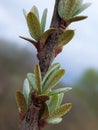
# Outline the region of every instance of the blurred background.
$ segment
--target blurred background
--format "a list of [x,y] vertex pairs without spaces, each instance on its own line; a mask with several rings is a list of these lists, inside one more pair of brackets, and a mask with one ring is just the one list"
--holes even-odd
[[[67,94],[66,94],[63,102],[72,102],[73,106],[72,110],[65,116],[63,122],[57,125],[49,125],[44,129],[58,130],[62,129],[71,130],[98,130],[98,100],[97,102],[98,96],[98,61],[97,63],[98,57],[98,29],[95,27],[98,27],[98,19],[97,21],[98,12],[95,10],[98,6],[98,1],[94,0],[93,1],[89,0],[84,0],[84,2],[90,2],[93,4],[87,10],[83,12],[83,15],[87,15],[89,19],[73,24],[68,28],[75,29],[75,36],[71,42],[65,46],[62,53],[56,58],[54,62],[60,62],[62,67],[66,70],[66,75],[62,78],[61,82],[61,86],[71,86],[74,88]],[[40,14],[40,18],[42,15],[43,9],[47,7],[48,11],[47,23],[46,30],[50,24],[55,0],[47,1],[43,0],[43,4],[41,0],[28,0],[30,1],[24,0],[19,1],[13,0],[0,0],[0,130],[18,130],[19,128],[18,112],[15,100],[15,94],[16,90],[22,90],[23,82],[28,72],[33,72],[34,64],[38,63],[36,56],[36,49],[29,43],[19,38],[19,34],[26,37],[30,37],[24,16],[22,10],[24,9],[28,12],[34,4],[39,8]]]

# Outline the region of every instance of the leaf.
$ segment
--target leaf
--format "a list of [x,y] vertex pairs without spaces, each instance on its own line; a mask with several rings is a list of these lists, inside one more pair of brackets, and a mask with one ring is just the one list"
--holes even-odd
[[42,32],[44,32],[46,24],[47,13],[47,9],[48,8],[44,9],[41,21]]
[[23,89],[23,93],[26,101],[27,107],[29,104],[30,98],[29,93],[30,95],[30,88],[29,84],[28,79],[26,79],[24,80]]
[[41,28],[40,22],[39,21],[37,17],[33,12],[29,12],[27,15],[27,24],[31,35],[35,40],[39,40],[40,37],[42,33]]
[[43,79],[42,84],[42,90],[44,87],[44,85],[46,81],[47,81],[49,76],[53,73],[57,71],[59,68],[60,70],[60,64],[59,63],[55,63],[51,65],[48,70]]
[[57,94],[52,96],[51,95],[50,100],[47,101],[47,103],[49,110],[49,114],[53,113],[57,108],[58,100],[58,95]]
[[51,114],[48,118],[51,119],[52,118],[53,119],[61,117],[70,111],[70,110],[72,106],[72,104],[71,103],[67,103],[63,105],[62,105],[60,108],[56,109],[56,111]]
[[27,13],[25,9],[23,9],[23,13],[25,18],[27,17]]
[[75,12],[79,9],[83,2],[83,0],[76,0],[75,6],[72,13],[71,17],[73,17]]
[[49,119],[47,120],[49,124],[57,124],[61,122],[62,120],[62,118],[56,118],[52,119]]
[[59,95],[58,93],[58,101],[57,108],[59,108],[62,102],[64,95],[64,93],[60,93]]
[[31,43],[37,48],[37,42],[34,40],[21,36],[18,36],[21,38]]
[[69,23],[75,22],[83,20],[87,18],[87,16],[76,16],[78,17],[74,17],[68,20],[68,24]]
[[74,30],[66,30],[60,37],[58,41],[58,45],[57,48],[61,47],[65,45],[72,40],[72,39],[74,35]]
[[33,90],[37,90],[37,89],[35,81],[35,75],[32,73],[28,73],[27,76],[27,78],[32,88],[30,89]]
[[36,63],[34,70],[35,77],[35,81],[38,91],[39,96],[40,95],[42,91],[42,79],[39,65],[37,64]]
[[47,39],[50,35],[56,31],[56,29],[54,28],[50,28],[50,29],[44,32],[40,38],[40,39],[44,46],[44,44],[45,44]]
[[60,0],[58,7],[58,12],[60,17],[64,19],[65,21],[68,20],[71,16],[73,9],[74,9],[76,0],[65,0],[67,1],[63,0]]
[[61,18],[65,17],[64,16],[64,10],[66,2],[65,0],[60,0],[58,6],[58,13]]
[[45,83],[44,81],[43,89],[43,93],[47,92],[46,93],[49,91],[49,90],[57,85],[59,81],[65,73],[65,70],[64,69],[60,69],[56,71],[53,72],[55,73],[53,73],[47,77],[47,79]]
[[35,5],[31,8],[30,12],[34,13],[37,17],[39,20],[39,13],[37,7]]
[[42,94],[38,96],[38,99],[42,102],[47,102],[45,101],[49,100],[49,96],[47,95]]
[[49,68],[47,73],[49,73],[55,70],[61,69],[60,68],[60,63],[53,63]]
[[66,88],[61,88],[54,90],[53,90],[50,92],[49,93],[50,97],[52,95],[63,93],[65,93],[72,89],[71,87],[64,87]]
[[19,111],[20,112],[25,113],[27,111],[27,107],[25,98],[23,94],[19,91],[17,91],[16,94],[16,100]]
[[79,9],[74,12],[73,16],[75,16],[79,14],[89,7],[91,4],[92,3],[84,3],[86,4],[82,4]]

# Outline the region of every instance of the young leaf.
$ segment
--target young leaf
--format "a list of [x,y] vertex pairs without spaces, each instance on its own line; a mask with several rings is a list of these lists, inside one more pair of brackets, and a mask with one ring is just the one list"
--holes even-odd
[[57,108],[58,100],[58,95],[57,94],[52,96],[51,95],[50,100],[47,101],[47,103],[49,110],[49,114],[53,113]]
[[36,40],[38,40],[40,37],[42,33],[41,28],[40,22],[39,21],[37,17],[33,12],[29,12],[27,15],[27,22],[30,33],[32,37]]
[[65,73],[65,70],[64,69],[60,69],[58,70],[47,77],[47,79],[43,86],[43,92],[45,93],[46,91],[46,94],[49,90],[57,85],[59,81]]
[[28,73],[27,76],[27,78],[32,88],[30,89],[33,90],[37,90],[35,80],[35,75],[32,73]]
[[68,20],[71,16],[73,9],[74,9],[76,0],[65,0],[67,1],[63,0],[60,0],[58,7],[58,12],[60,17],[64,19],[65,21]]
[[79,14],[89,7],[91,4],[92,3],[84,3],[86,4],[82,4],[79,9],[74,12],[73,15],[74,16],[78,15]]
[[35,77],[35,81],[38,91],[39,96],[40,95],[42,91],[42,85],[41,81],[42,83],[42,79],[39,65],[37,64],[36,63],[34,70]]
[[76,11],[79,9],[83,2],[83,0],[76,0],[75,6],[72,13],[71,17],[73,17]]
[[67,103],[63,105],[59,108],[55,110],[56,111],[52,113],[48,118],[51,119],[52,118],[53,119],[61,117],[70,111],[70,110],[72,106],[72,104],[71,103]]
[[48,8],[44,9],[41,21],[42,32],[44,32],[46,24],[47,13],[47,9]]
[[50,35],[56,31],[56,29],[54,28],[50,28],[50,29],[44,32],[40,38],[40,39],[43,44],[45,44],[47,39]]
[[52,70],[53,68],[53,71],[56,67],[57,70],[60,69],[60,63],[54,63],[49,67],[48,71]]
[[58,13],[61,18],[65,17],[64,16],[64,9],[66,2],[64,0],[60,0],[58,6]]
[[47,120],[49,124],[57,124],[61,122],[62,120],[62,118],[56,118],[52,119],[49,119]]
[[45,83],[48,79],[48,78],[51,74],[55,72],[59,69],[60,69],[60,64],[59,63],[55,63],[51,65],[48,70],[47,73],[46,72],[44,79],[43,77],[42,85],[42,89]]
[[16,100],[19,111],[20,112],[25,113],[27,111],[27,107],[24,95],[19,91],[17,91],[16,94]]
[[33,12],[37,17],[39,20],[39,14],[38,10],[36,6],[33,6],[30,11],[31,12]]
[[21,36],[18,36],[21,38],[25,40],[30,42],[31,43],[37,48],[37,42],[34,40]]
[[59,108],[62,102],[64,95],[64,93],[60,93],[59,95],[58,93],[58,101],[57,108]]
[[23,89],[23,93],[26,101],[27,107],[29,105],[30,95],[29,97],[30,92],[30,88],[29,84],[28,79],[26,79],[24,80]]
[[58,48],[63,46],[67,44],[67,43],[71,41],[74,35],[74,30],[66,30],[60,37],[58,41]]
[[53,90],[50,92],[49,93],[50,97],[52,95],[63,93],[65,93],[72,89],[71,87],[64,87],[66,88],[61,88],[54,90]]
[[72,17],[72,18],[68,20],[68,24],[69,23],[75,22],[83,20],[87,18],[87,16],[75,16],[77,17]]
[[49,100],[49,96],[47,95],[42,94],[38,96],[38,99],[42,102],[47,102],[45,101]]

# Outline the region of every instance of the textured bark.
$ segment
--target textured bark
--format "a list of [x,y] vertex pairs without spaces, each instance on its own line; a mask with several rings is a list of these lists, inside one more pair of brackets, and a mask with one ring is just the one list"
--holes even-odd
[[34,104],[32,103],[28,111],[25,116],[24,120],[22,121],[22,125],[21,130],[39,130],[38,121],[39,112],[40,108],[35,106],[36,105],[32,105]]
[[[51,35],[49,37],[45,44],[44,48],[38,53],[39,64],[41,69],[42,74],[43,78],[48,68],[51,64],[53,60],[55,57],[55,51],[57,44],[57,43],[59,36],[59,30],[58,30]],[[51,26],[49,27],[59,28],[60,26],[61,20],[59,16],[58,15],[58,10],[57,12],[58,8],[58,4],[60,0],[56,0],[55,3],[53,17],[51,22]]]

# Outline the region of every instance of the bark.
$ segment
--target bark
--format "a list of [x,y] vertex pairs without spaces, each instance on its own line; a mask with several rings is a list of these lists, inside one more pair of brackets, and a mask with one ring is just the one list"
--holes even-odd
[[58,39],[60,34],[60,32],[59,28],[61,24],[61,20],[59,16],[58,15],[58,10],[57,12],[58,8],[58,4],[60,0],[55,0],[54,12],[53,15],[50,27],[53,27],[59,29],[51,35],[49,37],[45,44],[44,48],[38,53],[39,64],[41,69],[42,75],[43,78],[46,72],[47,72],[48,68],[51,64],[53,60],[55,57],[55,52],[57,44]]

